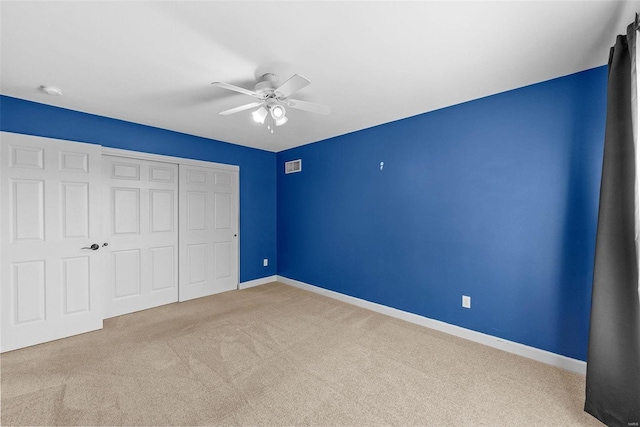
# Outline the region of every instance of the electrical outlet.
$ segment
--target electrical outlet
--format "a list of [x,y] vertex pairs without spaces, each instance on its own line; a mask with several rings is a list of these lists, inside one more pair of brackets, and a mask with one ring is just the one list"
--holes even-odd
[[469,296],[463,295],[462,298],[462,307],[465,308],[470,309],[471,307],[471,297]]
[[264,267],[268,266],[268,259],[264,258],[266,259],[263,259],[263,265]]

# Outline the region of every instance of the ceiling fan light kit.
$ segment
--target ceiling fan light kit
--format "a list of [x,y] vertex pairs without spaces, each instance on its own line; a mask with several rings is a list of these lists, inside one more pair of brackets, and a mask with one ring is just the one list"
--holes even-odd
[[262,105],[259,109],[252,112],[253,120],[258,123],[263,124],[264,124],[265,118],[267,117],[268,113],[267,109],[263,106]]
[[288,118],[285,116],[282,117],[282,118],[275,120],[275,125],[277,126],[281,126],[288,122]]
[[286,110],[280,105],[275,104],[277,105],[272,106],[271,109],[271,114],[275,121],[276,120],[283,118],[285,116]]
[[251,113],[254,121],[263,125],[268,117],[267,128],[273,134],[273,126],[281,126],[288,122],[284,105],[295,109],[322,114],[330,114],[331,108],[327,106],[288,98],[294,93],[310,84],[309,80],[297,74],[294,75],[282,84],[278,84],[278,76],[272,73],[263,74],[261,79],[255,86],[253,91],[223,82],[217,82],[211,83],[215,86],[258,98],[259,102],[254,102],[220,112],[219,115],[228,115],[254,108],[260,107]]

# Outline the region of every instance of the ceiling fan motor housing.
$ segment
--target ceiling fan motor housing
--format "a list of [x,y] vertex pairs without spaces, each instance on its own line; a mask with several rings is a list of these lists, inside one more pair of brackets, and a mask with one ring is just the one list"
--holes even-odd
[[255,92],[256,92],[268,95],[273,93],[278,86],[278,82],[279,80],[277,75],[272,73],[267,73],[262,76],[260,81],[255,85]]

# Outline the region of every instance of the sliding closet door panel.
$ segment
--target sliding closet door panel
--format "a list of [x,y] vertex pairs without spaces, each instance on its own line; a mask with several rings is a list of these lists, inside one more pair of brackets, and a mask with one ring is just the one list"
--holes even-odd
[[111,317],[178,301],[178,211],[177,207],[178,189],[178,166],[173,164],[105,155],[103,159],[104,188],[103,197],[106,207],[103,225],[108,245],[103,248],[108,256],[106,263],[106,298],[105,317]]
[[180,300],[183,301],[234,289],[238,286],[238,169],[210,168],[180,165]]
[[1,238],[0,259],[1,351],[7,351],[101,328],[103,315],[100,289],[104,254],[100,251],[83,249],[102,240],[100,229],[101,146],[2,132],[0,136],[0,232]]

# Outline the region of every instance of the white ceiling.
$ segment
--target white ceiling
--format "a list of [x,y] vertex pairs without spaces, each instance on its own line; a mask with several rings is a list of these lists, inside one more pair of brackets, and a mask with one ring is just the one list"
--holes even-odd
[[[610,47],[640,9],[640,1],[621,2],[609,1],[445,1],[412,2],[316,1],[220,1],[110,2],[71,1],[23,2],[1,1],[0,92],[5,95],[272,151],[282,150],[606,64]],[[229,116],[219,116],[218,112],[254,101],[251,97],[211,86],[210,82],[221,81],[252,89],[257,78],[267,72],[277,73],[283,81],[297,72],[313,82],[293,97],[332,106],[332,114],[327,116],[288,109],[289,122],[272,134],[251,120],[250,110]],[[65,91],[62,97],[53,97],[38,91],[39,85],[54,85]]]

